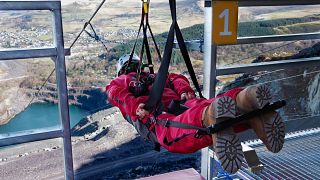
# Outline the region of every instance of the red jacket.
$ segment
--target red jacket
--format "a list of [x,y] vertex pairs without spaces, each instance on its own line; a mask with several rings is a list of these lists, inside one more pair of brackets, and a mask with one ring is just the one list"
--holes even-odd
[[[110,84],[106,86],[106,90],[108,97],[109,102],[120,109],[121,112],[124,117],[130,116],[131,120],[135,121],[138,119],[136,115],[136,109],[140,103],[146,103],[148,99],[148,94],[143,96],[135,97],[129,90],[129,83],[135,80],[136,75],[135,71],[126,75],[122,75],[113,80],[112,80]],[[161,100],[163,104],[166,112],[169,103],[173,100],[180,100],[181,94],[185,92],[195,92],[190,86],[190,84],[188,80],[185,76],[171,73],[168,77]],[[142,79],[150,74],[141,74]],[[148,90],[151,91],[153,85],[149,85]]]

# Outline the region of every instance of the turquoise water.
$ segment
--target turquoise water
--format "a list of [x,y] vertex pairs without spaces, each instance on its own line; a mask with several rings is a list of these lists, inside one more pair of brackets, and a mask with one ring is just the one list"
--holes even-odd
[[[61,125],[59,117],[58,104],[42,103],[35,103],[30,106],[24,111],[20,113],[15,117],[8,123],[4,125],[0,126],[0,136],[2,135],[6,136],[12,133],[23,132],[32,132],[38,129],[60,129]],[[88,111],[81,109],[75,106],[69,106],[70,118],[70,123],[72,128],[76,124],[83,118],[90,114]]]

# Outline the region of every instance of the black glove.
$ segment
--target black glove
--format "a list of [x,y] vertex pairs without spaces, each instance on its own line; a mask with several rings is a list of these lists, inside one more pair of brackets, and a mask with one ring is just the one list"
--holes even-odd
[[138,81],[134,81],[134,80],[130,82],[129,85],[129,91],[134,94],[135,97],[140,97],[138,96],[146,95],[148,90],[146,85],[144,85],[146,84]]

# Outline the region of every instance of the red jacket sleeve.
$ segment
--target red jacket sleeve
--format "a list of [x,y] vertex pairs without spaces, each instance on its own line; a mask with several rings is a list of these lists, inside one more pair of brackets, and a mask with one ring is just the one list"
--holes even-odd
[[112,80],[110,84],[106,86],[106,90],[108,98],[108,101],[113,105],[119,108],[125,118],[128,114],[132,120],[135,121],[137,120],[136,111],[137,108],[140,103],[145,103],[147,99],[147,96],[144,96],[136,97],[130,92],[129,91],[129,84],[132,80],[132,77],[129,75],[122,75],[117,78],[113,80]]
[[182,93],[186,92],[190,92],[195,93],[193,89],[192,89],[188,80],[185,76],[178,74],[171,73],[170,75],[169,73],[169,79],[173,85],[174,91],[176,91],[176,92],[180,97]]

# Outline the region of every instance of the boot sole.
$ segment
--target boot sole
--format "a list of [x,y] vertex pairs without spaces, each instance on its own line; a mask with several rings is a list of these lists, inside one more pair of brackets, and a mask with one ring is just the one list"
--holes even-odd
[[[274,153],[275,153],[279,152],[282,148],[284,143],[285,131],[285,126],[283,121],[280,115],[276,111],[276,114],[270,118],[266,117],[267,115],[261,115],[261,117],[265,117],[266,119],[263,123],[264,130],[266,134],[267,138],[267,142],[268,144],[266,146],[268,150]],[[256,100],[258,105],[256,108],[260,109],[264,107],[265,105],[270,103],[272,99],[272,95],[270,91],[270,88],[266,85],[260,85],[257,87],[256,94]]]
[[270,93],[270,88],[266,85],[259,85],[258,87],[257,85],[256,96],[257,106],[256,108],[260,109],[264,107],[265,105],[270,103],[272,99],[271,92]]
[[273,116],[272,118],[267,118],[264,122],[264,128],[267,138],[267,142],[269,146],[267,146],[268,150],[274,153],[275,153],[279,152],[282,148],[284,143],[285,133],[285,126],[283,121],[281,117],[277,111]]
[[216,119],[221,118],[234,118],[236,115],[236,105],[235,101],[231,98],[226,96],[223,96],[218,98],[213,102],[215,104],[213,104],[215,108],[213,108],[214,112],[213,112],[215,116]]
[[[242,165],[243,159],[244,157],[241,144],[239,139],[237,135],[233,131],[231,127],[228,130],[221,131],[216,134],[216,138],[215,151],[217,157],[220,162],[223,169],[227,172],[232,174],[238,171]],[[236,103],[232,98],[225,96],[218,98],[213,102],[215,108],[213,108],[217,124],[222,121],[226,118],[234,118],[236,115]]]

